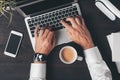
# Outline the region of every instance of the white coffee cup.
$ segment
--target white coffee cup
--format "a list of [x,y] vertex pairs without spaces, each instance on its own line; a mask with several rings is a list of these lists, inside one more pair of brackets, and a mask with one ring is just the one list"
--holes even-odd
[[66,46],[64,47],[60,50],[59,57],[62,62],[66,64],[71,64],[75,62],[77,60],[82,61],[83,59],[83,57],[79,56],[78,55],[76,49],[71,46]]

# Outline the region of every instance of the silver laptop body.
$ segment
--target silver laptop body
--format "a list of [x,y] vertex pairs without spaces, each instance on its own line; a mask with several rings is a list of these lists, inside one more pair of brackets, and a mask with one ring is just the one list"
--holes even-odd
[[[25,21],[27,29],[33,49],[34,49],[35,45],[34,30],[36,26],[36,25],[40,25],[40,27],[45,26],[54,26],[53,30],[55,31],[56,37],[58,41],[57,40],[57,45],[59,45],[65,43],[71,42],[71,41],[66,32],[66,29],[58,22],[62,19],[65,19],[67,17],[79,15],[81,15],[81,11],[79,6],[77,2],[77,0],[29,0],[31,1],[24,4],[23,3],[19,4],[16,8],[17,11],[25,17]],[[45,19],[42,19],[46,17],[50,17],[43,20]],[[65,13],[62,13],[63,12],[65,11]],[[60,15],[57,14],[61,13]],[[66,11],[69,10],[68,12]],[[44,21],[46,20],[47,22]],[[43,21],[44,23],[41,22]],[[52,14],[52,18],[51,16]]]

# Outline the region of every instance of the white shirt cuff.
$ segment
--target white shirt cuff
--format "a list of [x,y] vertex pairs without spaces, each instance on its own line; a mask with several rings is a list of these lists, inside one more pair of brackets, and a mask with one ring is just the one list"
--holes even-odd
[[45,79],[46,77],[46,64],[35,63],[31,63],[30,75],[30,79],[34,78]]
[[97,47],[92,47],[94,48],[91,48],[84,50],[85,60],[86,58],[87,62],[92,63],[97,63],[98,62],[99,63],[102,59],[102,57]]

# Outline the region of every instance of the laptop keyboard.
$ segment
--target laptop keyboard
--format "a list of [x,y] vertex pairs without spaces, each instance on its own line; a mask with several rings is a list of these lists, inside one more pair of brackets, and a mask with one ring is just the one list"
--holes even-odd
[[51,27],[53,31],[54,31],[64,28],[62,25],[61,23],[60,25],[60,20],[64,19],[68,17],[77,16],[79,15],[77,9],[77,7],[75,6],[70,6],[60,9],[47,13],[40,15],[36,15],[38,16],[30,17],[32,18],[27,20],[28,22],[28,24],[30,28],[31,34],[32,32],[32,37],[34,37],[34,31],[36,26],[39,25],[40,28],[45,27],[46,28],[47,27]]

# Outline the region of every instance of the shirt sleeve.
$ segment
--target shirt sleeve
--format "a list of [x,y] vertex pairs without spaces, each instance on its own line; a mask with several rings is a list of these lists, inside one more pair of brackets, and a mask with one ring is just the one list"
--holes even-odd
[[31,65],[30,72],[30,76],[29,80],[46,80],[46,64],[38,63],[32,63]]
[[112,77],[111,72],[107,66],[104,60],[103,60],[101,55],[97,47],[94,47],[86,50],[84,50],[85,58],[89,71],[92,79],[93,80],[112,80]]

